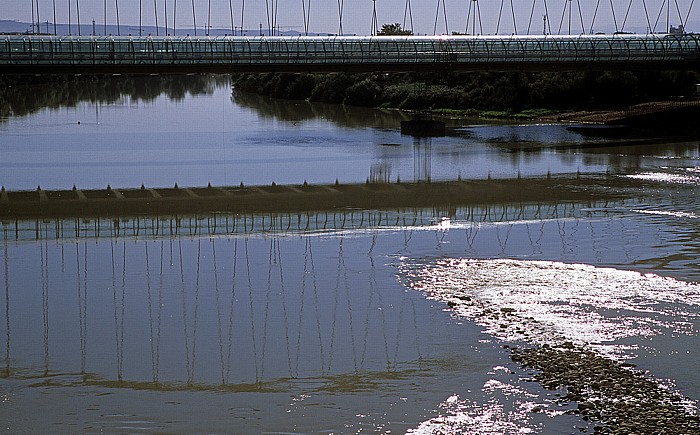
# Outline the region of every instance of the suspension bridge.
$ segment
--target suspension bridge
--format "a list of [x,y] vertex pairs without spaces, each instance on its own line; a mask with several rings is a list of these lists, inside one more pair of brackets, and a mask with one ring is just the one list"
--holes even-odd
[[[685,31],[693,16],[693,1],[683,9],[676,0],[664,0],[656,10],[648,0],[628,0],[622,15],[612,0],[608,9],[598,0],[593,11],[583,11],[579,0],[563,0],[563,7],[552,0],[535,0],[517,16],[513,0],[501,0],[497,16],[493,13],[483,20],[479,0],[469,0],[463,27],[450,31],[445,0],[438,0],[431,35],[415,32],[412,0],[404,0],[402,34],[386,35],[380,30],[376,0],[372,1],[372,16],[369,35],[350,35],[343,30],[343,1],[338,0],[337,33],[311,33],[311,0],[302,1],[303,31],[283,37],[278,16],[279,0],[265,0],[265,20],[255,31],[245,30],[245,2],[237,12],[231,0],[221,9],[230,25],[217,31],[212,20],[212,0],[208,1],[204,27],[199,35],[196,4],[192,0],[191,25],[183,26],[183,16],[177,17],[177,2],[153,2],[153,25],[144,24],[143,2],[139,2],[138,13],[139,26],[128,29],[138,33],[124,35],[117,0],[110,9],[104,1],[104,26],[86,26],[80,22],[79,2],[69,3],[69,17],[77,16],[77,26],[69,18],[68,35],[59,35],[56,19],[56,1],[53,2],[53,35],[47,21],[46,32],[41,35],[41,13],[39,0],[32,0],[32,25],[29,34],[0,36],[0,74],[112,74],[133,73],[156,74],[260,72],[344,72],[464,70],[508,71],[513,70],[546,71],[605,69],[691,69],[700,66],[700,36]],[[604,9],[610,10],[608,24],[600,25]],[[543,22],[541,29],[534,18],[541,13]],[[640,34],[631,33],[631,29],[644,29]],[[391,19],[399,24],[400,16]]]
[[0,40],[0,74],[112,74],[131,73],[156,74],[262,72],[342,72],[468,70],[497,71],[522,70],[531,71],[609,69],[691,69],[700,67],[700,35],[690,34],[674,35],[666,34],[633,35],[617,34],[613,35],[439,36],[357,36],[187,37],[106,37],[6,36]]

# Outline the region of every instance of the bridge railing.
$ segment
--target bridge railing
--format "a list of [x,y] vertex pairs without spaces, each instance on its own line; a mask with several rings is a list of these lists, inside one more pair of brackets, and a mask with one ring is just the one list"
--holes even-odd
[[166,66],[170,65],[240,67],[272,65],[316,65],[341,67],[348,65],[424,65],[443,64],[457,67],[475,65],[585,63],[623,64],[630,62],[697,62],[700,58],[700,38],[695,34],[673,35],[662,34],[642,35],[618,35],[538,36],[449,36],[423,37],[418,36],[336,37],[92,37],[6,36],[0,39],[0,67],[23,66]]

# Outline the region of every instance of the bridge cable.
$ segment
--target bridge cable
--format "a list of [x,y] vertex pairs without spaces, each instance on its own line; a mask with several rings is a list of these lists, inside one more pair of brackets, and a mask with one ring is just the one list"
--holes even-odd
[[[546,0],[543,0],[544,10],[545,14],[543,18],[545,22],[545,26],[543,28],[543,34],[551,34],[551,25],[550,23],[548,9]],[[530,34],[531,25],[537,0],[533,0],[533,3],[529,20],[527,34]]]
[[595,19],[596,18],[600,2],[600,0],[597,0],[593,15],[589,32],[591,34],[593,34],[593,30]]
[[234,18],[232,4],[232,0],[229,0],[230,19],[231,25],[231,29],[232,35],[236,36],[235,35],[235,33]]
[[206,36],[210,36],[212,26],[211,25],[211,0],[209,0],[208,3],[208,14],[207,23]]
[[378,32],[377,14],[376,9],[376,0],[373,0],[373,10],[371,26],[371,35],[373,36],[377,34]]
[[403,22],[403,29],[406,30],[406,21],[407,15],[408,15],[410,22],[411,29],[410,27],[410,30],[412,34],[413,32],[414,26],[412,13],[411,2],[410,0],[406,0],[405,5],[404,15]]
[[241,11],[241,36],[243,36],[244,32],[244,16],[245,4],[245,0],[242,0]]
[[[499,10],[496,29],[495,34],[498,35],[499,33],[499,31],[501,19],[504,3],[505,0],[501,0]],[[534,8],[534,1],[533,3],[533,10]],[[529,32],[529,28],[528,26],[528,30]]]
[[104,0],[103,13],[104,20],[103,25],[103,30],[104,36],[107,36],[107,0]]
[[685,22],[686,23],[688,22],[691,11],[693,7],[694,3],[695,0],[691,0],[691,2],[688,11],[686,15]]
[[39,7],[39,0],[36,0],[36,17],[37,23],[36,30],[37,28],[37,33],[41,33],[41,23]]
[[139,36],[142,36],[142,0],[139,0]]
[[80,15],[79,0],[76,0],[77,17],[78,35],[79,36],[81,36],[81,24]]
[[[480,33],[483,33],[482,20],[481,21],[480,10],[478,0],[470,0],[466,23],[465,29],[465,33],[469,35],[469,22],[471,16],[472,24],[472,32],[475,36],[477,34],[476,29],[476,19],[478,14],[479,23],[480,27]],[[473,6],[473,16],[472,13],[472,4]]]
[[656,29],[658,25],[661,15],[666,4],[666,0],[663,1],[656,19],[653,30],[653,33],[656,33]]
[[439,18],[439,14],[440,4],[442,3],[443,12],[445,24],[445,34],[449,34],[447,17],[445,4],[445,0],[437,0],[436,16],[435,20],[434,29],[434,35],[436,35],[436,31]]
[[[118,36],[122,36],[120,34],[120,24],[119,9],[118,0],[115,0],[116,18],[117,26]],[[166,27],[166,32],[167,30],[167,25]],[[166,4],[167,6],[167,2],[166,0]]]
[[338,33],[339,35],[343,35],[343,27],[342,22],[343,14],[344,0],[337,0],[338,9],[339,23],[339,28]]
[[154,11],[156,36],[159,36],[159,28],[158,19],[157,4],[157,0],[154,0]]
[[[625,26],[629,13],[631,9],[632,3],[635,0],[630,0],[629,2],[623,22],[622,26],[621,31],[624,31]],[[646,1],[647,0],[642,0],[647,20],[649,30],[650,29],[651,31],[651,26],[647,10]]]
[[68,5],[68,22],[69,20],[68,35],[71,36],[72,34],[72,19],[71,8],[71,4],[70,0],[69,0]]
[[192,13],[194,32],[194,36],[197,36],[196,16],[195,4],[194,0],[191,1],[192,5]]
[[685,24],[681,15],[681,12],[679,7],[678,0],[674,0],[674,2],[676,6],[676,11],[677,11],[680,24],[680,25],[684,30],[685,28]]
[[33,0],[31,0],[31,8],[32,22],[31,26],[32,32],[32,34],[36,34],[35,27],[36,23],[35,18],[35,1]]
[[585,27],[580,4],[580,0],[576,0],[578,8],[580,21],[581,25],[581,34],[585,34]]
[[304,28],[305,36],[308,36],[309,27],[310,13],[310,6],[311,0],[301,0],[302,5],[303,19],[303,24]]
[[57,34],[56,14],[56,1],[54,0],[52,1],[53,5],[53,20],[54,36],[58,35]]
[[174,0],[173,9],[173,21],[172,26],[173,32],[173,36],[176,36],[176,22],[177,4],[177,0]]
[[168,29],[169,31],[168,22],[168,16],[167,7],[168,1],[166,0],[164,0],[164,16],[165,30],[164,35],[167,36],[169,35]]
[[[512,16],[513,20],[513,26],[514,34],[518,35],[517,29],[515,13],[514,9],[513,0],[510,0]],[[481,19],[480,21],[480,27],[481,25]]]

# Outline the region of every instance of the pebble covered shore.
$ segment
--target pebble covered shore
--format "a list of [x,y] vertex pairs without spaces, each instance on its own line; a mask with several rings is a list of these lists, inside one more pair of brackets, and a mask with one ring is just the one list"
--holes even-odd
[[525,367],[536,369],[534,379],[549,389],[566,388],[567,393],[562,400],[578,403],[578,409],[573,411],[584,419],[599,423],[595,428],[596,433],[630,434],[700,434],[700,418],[690,412],[684,404],[684,399],[674,392],[664,389],[656,382],[643,376],[641,372],[634,370],[630,364],[620,363],[567,342],[558,346],[543,345],[530,348],[511,348],[511,358]]

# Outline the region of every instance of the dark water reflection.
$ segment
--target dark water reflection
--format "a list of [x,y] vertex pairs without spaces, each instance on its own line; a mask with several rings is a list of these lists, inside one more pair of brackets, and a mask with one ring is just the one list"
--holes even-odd
[[182,101],[187,95],[211,95],[216,88],[229,85],[230,81],[227,76],[208,76],[193,75],[189,76],[166,76],[132,77],[128,76],[79,78],[54,77],[40,78],[23,78],[17,83],[0,88],[0,121],[6,121],[6,117],[27,116],[46,108],[55,109],[73,107],[86,102],[97,104],[114,104],[122,102],[127,98],[133,101],[150,102],[163,95],[174,102]]

